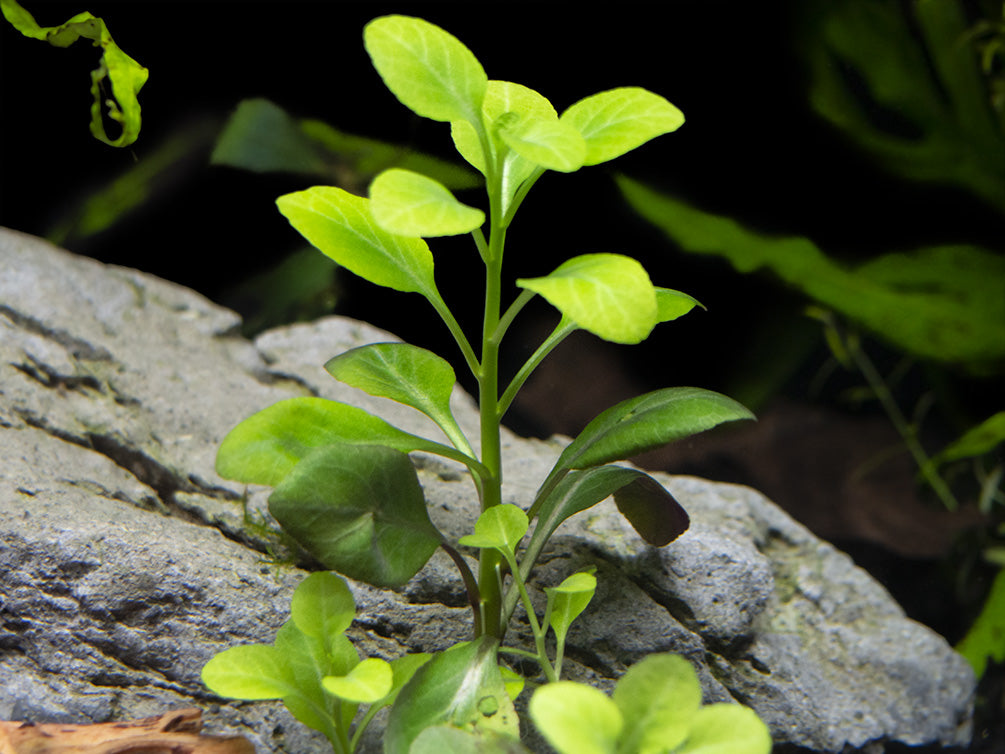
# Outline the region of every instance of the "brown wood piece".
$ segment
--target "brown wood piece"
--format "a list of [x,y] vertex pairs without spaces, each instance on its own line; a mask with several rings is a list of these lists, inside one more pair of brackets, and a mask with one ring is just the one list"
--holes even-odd
[[0,721],[0,754],[255,754],[253,745],[243,737],[218,737],[201,735],[202,722],[200,709],[186,708],[147,718],[123,722],[76,725]]

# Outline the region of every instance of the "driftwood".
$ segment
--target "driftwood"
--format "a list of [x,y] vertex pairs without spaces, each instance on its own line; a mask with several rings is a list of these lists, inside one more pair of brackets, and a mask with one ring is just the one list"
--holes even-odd
[[243,737],[218,737],[201,735],[202,720],[200,709],[187,708],[152,717],[132,721],[83,725],[39,724],[28,722],[0,722],[0,754],[256,754],[253,745]]

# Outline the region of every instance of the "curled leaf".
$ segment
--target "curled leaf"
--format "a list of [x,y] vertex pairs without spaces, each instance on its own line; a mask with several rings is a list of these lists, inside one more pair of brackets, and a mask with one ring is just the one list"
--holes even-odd
[[[90,39],[96,47],[101,48],[102,56],[98,67],[91,72],[91,88],[92,98],[90,130],[94,137],[111,146],[122,147],[132,144],[139,135],[141,123],[141,110],[137,96],[148,77],[148,71],[118,47],[112,38],[103,20],[85,12],[76,15],[60,26],[40,27],[32,16],[13,0],[0,0],[0,11],[15,28],[27,37],[48,42],[55,47],[68,47],[80,38]],[[115,140],[108,136],[104,125],[103,116],[115,121],[121,126],[121,132]],[[111,86],[111,97],[105,93],[105,81]]]

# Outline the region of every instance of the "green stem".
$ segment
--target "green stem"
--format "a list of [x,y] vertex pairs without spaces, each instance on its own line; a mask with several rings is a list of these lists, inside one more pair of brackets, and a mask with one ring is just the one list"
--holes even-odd
[[862,348],[856,344],[850,344],[846,347],[856,365],[877,397],[919,468],[921,473],[948,510],[955,511],[959,506],[957,500],[947,485],[935,469],[918,438],[915,425],[907,421],[882,377]]
[[[506,230],[499,225],[500,203],[500,191],[496,182],[490,174],[487,178],[491,220],[489,240],[485,255],[486,277],[481,363],[478,375],[480,420],[481,460],[489,473],[481,487],[481,506],[482,512],[501,503],[502,472],[500,426],[498,416],[498,401],[499,397],[498,372],[499,341],[492,339],[499,325],[501,302],[501,271]],[[502,594],[501,589],[501,557],[497,551],[488,548],[481,550],[479,562],[479,581],[482,615],[482,632],[502,639],[505,628],[501,621]]]
[[545,642],[545,630],[542,630],[526,588],[525,579],[521,576],[519,567],[516,562],[515,555],[510,554],[507,560],[511,570],[514,583],[518,590],[526,611],[529,623],[533,633],[537,652],[536,658],[549,683],[557,681],[558,677],[548,658]]
[[549,337],[545,340],[525,363],[511,381],[500,399],[498,408],[500,422],[510,406],[516,395],[533,372],[554,348],[558,346],[566,337],[576,330],[577,326],[567,320],[563,319]]
[[446,325],[457,343],[472,374],[477,378],[480,372],[480,366],[476,355],[461,327],[444,301],[437,295],[426,295],[429,301]]

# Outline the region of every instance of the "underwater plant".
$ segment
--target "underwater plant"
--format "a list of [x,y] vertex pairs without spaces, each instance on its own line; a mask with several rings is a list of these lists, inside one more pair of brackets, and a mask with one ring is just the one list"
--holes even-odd
[[[270,648],[235,647],[218,655],[204,668],[204,682],[218,694],[243,698],[282,698],[298,719],[325,734],[336,752],[351,752],[375,709],[391,704],[383,746],[389,754],[438,750],[452,737],[478,734],[478,751],[522,751],[513,699],[526,682],[498,663],[501,652],[536,661],[542,691],[560,680],[566,632],[593,596],[597,579],[589,572],[576,573],[547,591],[547,609],[539,619],[528,593],[529,577],[546,542],[564,520],[611,497],[646,542],[662,547],[688,529],[688,514],[654,478],[616,461],[730,421],[754,418],[746,408],[724,395],[693,387],[660,389],[622,402],[601,413],[564,449],[527,510],[503,502],[501,423],[515,396],[545,356],[580,328],[615,343],[641,343],[658,324],[676,319],[701,304],[683,292],[655,286],[639,261],[619,253],[593,253],[572,257],[546,276],[516,278],[517,293],[507,305],[503,274],[507,230],[534,184],[548,171],[567,173],[611,160],[683,125],[683,114],[663,97],[636,86],[607,90],[578,101],[560,115],[544,96],[520,84],[489,79],[474,54],[450,33],[420,18],[392,15],[373,19],[364,29],[364,45],[382,80],[401,103],[422,117],[449,124],[454,146],[484,180],[488,211],[462,203],[441,182],[411,170],[396,167],[377,174],[364,198],[334,186],[318,186],[278,198],[278,209],[305,238],[344,269],[377,285],[420,295],[433,307],[453,337],[478,387],[479,437],[467,437],[450,410],[456,374],[444,357],[401,341],[365,345],[334,356],[324,367],[335,379],[371,394],[396,401],[424,413],[442,431],[442,439],[414,435],[352,405],[314,397],[286,399],[247,418],[229,433],[218,450],[217,471],[225,478],[273,487],[268,509],[284,530],[327,569],[377,587],[399,587],[411,579],[441,547],[460,570],[471,611],[473,638],[430,657],[360,660],[343,635],[353,611],[345,581],[331,573],[312,575],[295,594],[291,617]],[[435,284],[433,256],[425,238],[469,234],[485,269],[484,307],[479,340],[472,342]],[[434,526],[409,453],[434,454],[467,467],[482,510],[472,532],[453,543]],[[509,326],[535,295],[543,298],[562,314],[557,326],[505,385],[500,381],[499,352]],[[534,651],[504,645],[508,625],[518,605],[524,607],[534,638]],[[647,737],[650,723],[640,723],[632,691],[614,695],[625,735]],[[744,717],[754,753],[771,749],[767,728],[747,709],[732,704]],[[548,695],[532,705],[532,718],[545,732],[565,714]],[[633,739],[615,749],[625,752],[665,750]],[[478,569],[470,568],[461,547],[478,551]],[[372,706],[350,731],[360,704]],[[555,657],[548,652],[548,632],[555,634]]]

